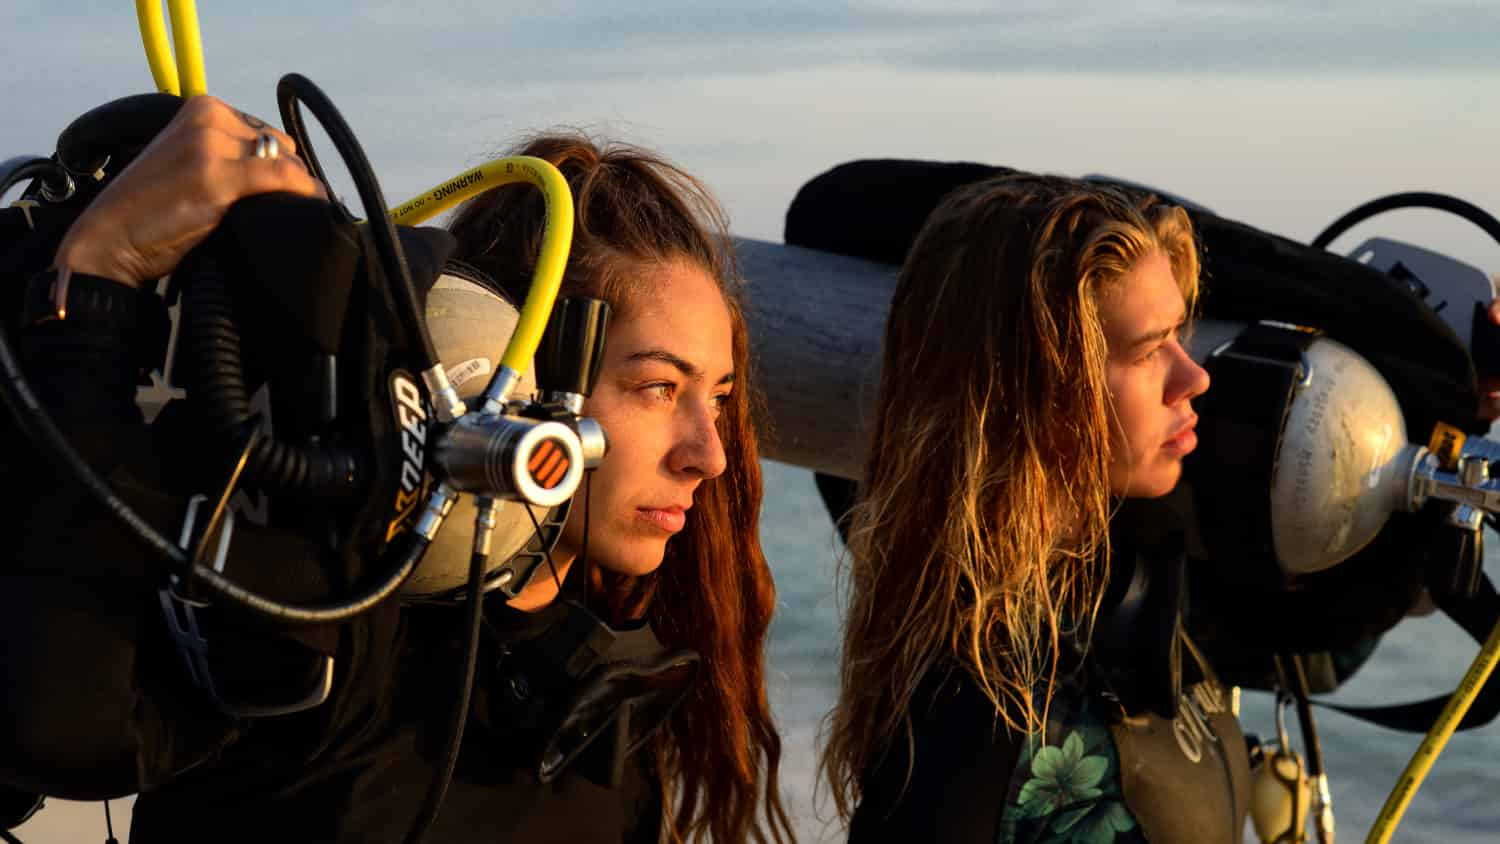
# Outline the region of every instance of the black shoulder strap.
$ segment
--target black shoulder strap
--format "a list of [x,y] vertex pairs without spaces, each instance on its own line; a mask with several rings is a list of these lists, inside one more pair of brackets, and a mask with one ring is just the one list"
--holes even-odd
[[[1454,695],[1450,694],[1408,703],[1384,706],[1358,707],[1315,701],[1318,705],[1394,730],[1421,733],[1427,732]],[[1483,645],[1500,619],[1500,596],[1489,578],[1485,577],[1482,586],[1472,598],[1443,608],[1476,641]],[[1481,691],[1456,729],[1464,730],[1486,725],[1500,715],[1500,683],[1493,682],[1494,674]]]
[[1199,435],[1218,446],[1195,453],[1184,463],[1199,524],[1215,526],[1200,537],[1216,565],[1216,573],[1229,582],[1241,582],[1268,589],[1281,588],[1285,577],[1275,562],[1270,495],[1285,421],[1297,383],[1309,375],[1304,351],[1319,334],[1289,326],[1263,322],[1250,325],[1225,347],[1213,352],[1203,364],[1216,384],[1232,384],[1234,388],[1211,390],[1193,401],[1200,417]]

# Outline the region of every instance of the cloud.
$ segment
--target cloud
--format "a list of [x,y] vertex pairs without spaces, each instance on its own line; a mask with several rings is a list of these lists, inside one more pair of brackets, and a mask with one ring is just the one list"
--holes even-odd
[[[490,1],[435,4],[265,1],[254,5],[200,3],[210,91],[269,119],[276,113],[274,82],[285,71],[303,71],[330,94],[364,143],[393,202],[438,182],[523,132],[562,123],[582,124],[663,149],[719,187],[743,233],[774,238],[785,203],[802,180],[838,161],[862,155],[963,157],[1078,173],[1099,170],[1159,182],[1231,213],[1238,204],[1251,219],[1303,234],[1381,189],[1442,188],[1495,208],[1486,138],[1495,136],[1492,96],[1500,55],[1480,39],[1500,30],[1500,4],[1429,3],[1418,13],[1390,0],[1308,5],[1294,0],[1121,3],[1103,0],[1067,3],[909,2],[852,5],[769,0],[759,4],[574,0],[506,9]],[[0,156],[45,151],[61,126],[92,105],[151,87],[130,3],[78,5],[13,0],[0,4],[0,31],[7,32],[7,116],[0,123]]]
[[[455,2],[419,8],[408,3],[274,3],[205,5],[200,14],[213,74],[239,75],[272,60],[326,64],[338,68],[333,82],[364,80],[372,87],[532,84],[550,81],[731,75],[863,64],[937,70],[1150,73],[1271,73],[1396,72],[1500,68],[1491,38],[1500,28],[1500,4],[1468,2],[1427,3],[1419,9],[1391,0],[1310,4],[1281,0],[1269,2],[1085,2],[810,4],[788,0],[717,3],[564,0],[558,3],[504,9],[491,2]],[[12,55],[33,66],[117,67],[121,55],[140,55],[128,3],[71,10],[29,3],[0,16]]]

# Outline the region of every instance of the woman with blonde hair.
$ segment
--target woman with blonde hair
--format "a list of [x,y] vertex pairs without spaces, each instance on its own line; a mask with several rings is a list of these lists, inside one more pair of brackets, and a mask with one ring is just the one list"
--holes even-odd
[[1192,401],[1208,387],[1208,374],[1188,356],[1183,339],[1198,293],[1199,264],[1191,224],[1184,210],[1102,186],[1058,177],[1011,173],[955,190],[928,218],[902,267],[885,336],[882,379],[872,445],[853,526],[841,687],[823,762],[838,810],[851,824],[851,841],[1238,841],[1248,801],[1248,756],[1225,693],[1180,630],[1181,534],[1138,519],[1128,499],[1156,499],[1171,493],[1196,442]]

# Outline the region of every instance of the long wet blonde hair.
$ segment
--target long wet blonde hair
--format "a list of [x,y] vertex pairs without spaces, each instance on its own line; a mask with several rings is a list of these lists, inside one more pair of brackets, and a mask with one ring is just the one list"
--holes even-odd
[[862,490],[851,533],[840,699],[830,717],[823,766],[840,815],[847,819],[860,798],[860,778],[903,738],[911,760],[912,716],[918,686],[941,670],[961,669],[994,705],[998,724],[1023,733],[1040,733],[1057,678],[1061,639],[1070,635],[1086,645],[1107,576],[1111,405],[1106,378],[1107,346],[1100,318],[1099,295],[1149,253],[1165,254],[1191,311],[1196,301],[1199,266],[1191,224],[1183,209],[1068,178],[1017,174],[976,183],[951,194],[929,217],[902,267],[886,329],[878,412]]

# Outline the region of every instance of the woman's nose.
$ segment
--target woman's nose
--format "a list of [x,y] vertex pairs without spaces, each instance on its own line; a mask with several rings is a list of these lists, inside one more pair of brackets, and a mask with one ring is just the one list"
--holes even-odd
[[715,416],[711,411],[706,409],[692,412],[692,418],[683,426],[681,436],[671,453],[673,471],[692,474],[704,479],[717,477],[727,468],[727,459],[717,427]]
[[1210,377],[1205,369],[1192,359],[1186,348],[1179,344],[1175,344],[1177,353],[1174,376],[1170,382],[1167,399],[1168,404],[1183,400],[1190,400],[1203,394],[1210,385]]

